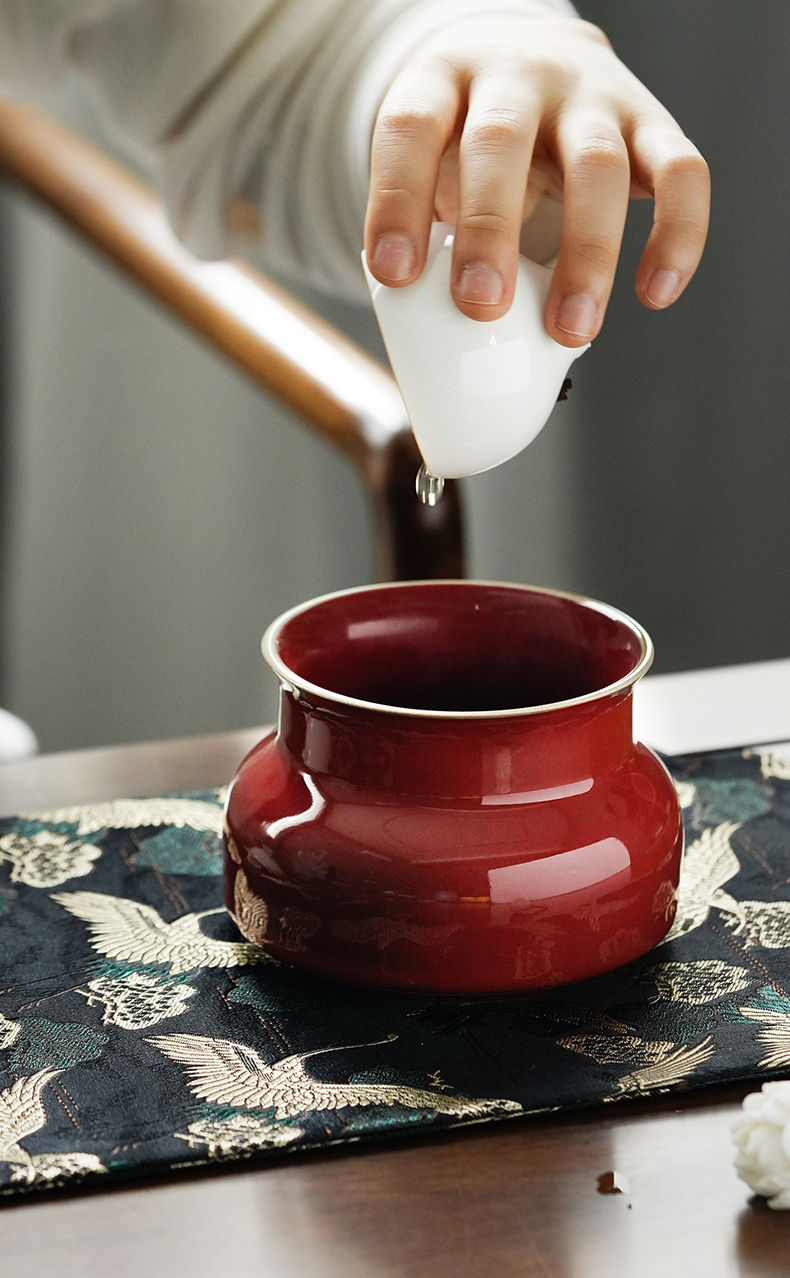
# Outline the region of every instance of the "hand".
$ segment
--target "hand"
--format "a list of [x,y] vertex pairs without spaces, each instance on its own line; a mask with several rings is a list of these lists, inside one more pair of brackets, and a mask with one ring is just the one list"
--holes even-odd
[[644,305],[659,310],[675,302],[697,269],[706,238],[709,210],[709,176],[705,161],[671,116],[615,55],[602,32],[582,20],[498,14],[460,20],[425,42],[398,73],[382,104],[373,135],[370,190],[365,239],[369,268],[382,283],[398,287],[415,281],[424,266],[431,223],[435,218],[457,224],[451,285],[457,308],[475,320],[492,320],[507,312],[513,297],[521,226],[545,195],[562,201],[562,240],[546,311],[546,328],[559,343],[576,348],[593,338],[601,327],[613,282],[630,198],[655,198],[654,222],[636,276],[636,291]]

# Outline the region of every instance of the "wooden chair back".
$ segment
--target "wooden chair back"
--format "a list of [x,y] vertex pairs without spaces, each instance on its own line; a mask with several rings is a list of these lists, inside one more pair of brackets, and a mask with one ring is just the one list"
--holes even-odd
[[172,234],[157,194],[107,155],[44,112],[25,104],[0,98],[0,173],[46,204],[110,260],[346,456],[355,465],[370,497],[377,539],[376,562],[380,581],[463,576],[463,532],[458,485],[448,480],[443,500],[434,508],[421,506],[413,485],[420,459],[395,380],[377,361],[255,269],[240,261],[206,262],[196,259]]

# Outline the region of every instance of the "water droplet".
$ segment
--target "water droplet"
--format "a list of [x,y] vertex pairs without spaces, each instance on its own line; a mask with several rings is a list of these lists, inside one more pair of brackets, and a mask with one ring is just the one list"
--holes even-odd
[[436,505],[442,495],[444,488],[444,479],[431,473],[427,466],[422,464],[417,474],[415,486],[416,492],[421,502],[430,506]]

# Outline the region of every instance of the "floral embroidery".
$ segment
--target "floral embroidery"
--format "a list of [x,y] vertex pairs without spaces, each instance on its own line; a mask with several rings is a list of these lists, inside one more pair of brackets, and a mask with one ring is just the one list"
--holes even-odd
[[35,888],[46,888],[59,885],[73,878],[82,877],[89,873],[101,855],[101,849],[93,844],[72,841],[67,835],[46,830],[40,830],[31,837],[14,833],[0,838],[0,861],[11,862],[10,882],[22,883]]

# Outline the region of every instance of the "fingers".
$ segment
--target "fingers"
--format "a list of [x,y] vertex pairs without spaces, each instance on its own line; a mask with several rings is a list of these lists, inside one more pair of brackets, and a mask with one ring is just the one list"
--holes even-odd
[[475,78],[467,100],[465,84],[438,61],[406,71],[394,85],[381,108],[374,133],[371,160],[371,183],[365,237],[367,260],[373,274],[386,285],[401,286],[417,279],[424,265],[439,178],[460,119],[465,115],[458,151],[456,235],[451,288],[458,308],[475,320],[491,320],[505,313],[512,302],[526,189],[539,116],[538,99],[532,88],[514,78],[504,81],[501,75]]
[[418,277],[424,266],[433,214],[438,172],[443,155],[453,136],[461,102],[461,82],[437,59],[430,64],[414,63],[395,81],[383,103],[377,119],[372,142],[370,190],[365,228],[366,257],[370,270],[379,281],[392,287],[407,285]]
[[459,309],[474,320],[491,320],[503,315],[511,305],[515,284],[521,225],[530,166],[539,117],[539,103],[526,84],[500,77],[476,80],[473,86],[459,148],[459,206],[453,258],[452,292]]
[[613,283],[627,214],[631,183],[630,162],[627,148],[617,123],[609,117],[576,112],[559,118],[555,146],[564,181],[564,200],[562,242],[546,309],[546,327],[556,341],[569,347],[580,347],[596,336],[601,326]]
[[641,126],[635,131],[632,143],[633,166],[639,185],[653,191],[655,202],[653,226],[637,272],[636,291],[643,304],[653,309],[662,309],[672,304],[681,294],[697,269],[704,247],[708,229],[710,205],[710,179],[707,165],[695,147],[676,127],[660,123]]
[[[553,27],[501,18],[493,40],[490,19],[468,31],[464,24],[408,62],[393,84],[379,112],[372,143],[370,192],[365,237],[368,264],[375,277],[390,287],[415,282],[424,267],[433,215],[457,222],[451,285],[457,308],[475,320],[494,320],[506,312],[512,300],[530,173],[563,202],[562,242],[546,310],[546,328],[559,343],[576,348],[595,338],[601,326],[614,279],[630,197],[655,199],[654,224],[636,276],[639,299],[653,310],[668,306],[680,295],[696,269],[704,247],[709,215],[709,179],[706,163],[663,108],[616,59],[607,45],[590,38],[586,24],[564,23],[560,41]],[[528,58],[511,55],[525,38]]]
[[652,194],[655,201],[654,224],[637,273],[636,289],[642,303],[653,309],[664,309],[678,298],[697,269],[704,247],[709,220],[710,184],[706,162],[670,118],[649,116],[633,129],[627,143],[615,119],[599,121],[570,116],[557,128],[556,149],[565,182],[562,244],[546,311],[547,328],[556,341],[573,348],[595,338],[602,324],[615,273],[630,194]]

